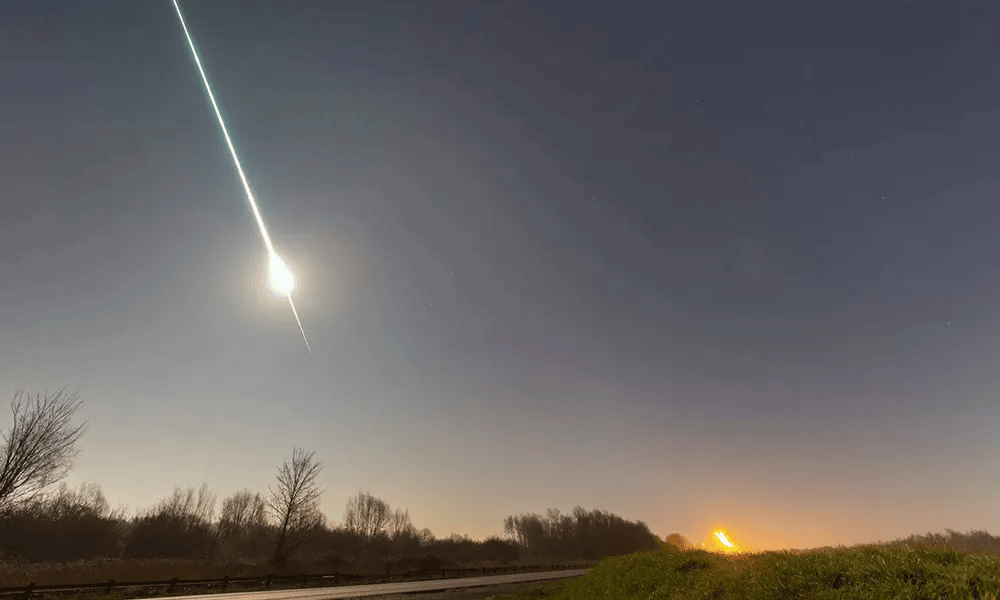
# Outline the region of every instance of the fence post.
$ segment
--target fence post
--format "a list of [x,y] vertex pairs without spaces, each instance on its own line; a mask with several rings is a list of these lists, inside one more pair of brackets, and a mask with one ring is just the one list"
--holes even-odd
[[115,580],[113,579],[109,579],[107,584],[106,587],[106,593],[109,594],[111,593],[113,588],[115,584]]
[[24,598],[30,598],[32,593],[35,586],[35,582],[30,582],[28,586],[26,587],[25,591]]
[[339,582],[339,571],[336,571],[334,575],[334,584],[338,584]]
[[223,592],[227,591],[229,579],[228,575],[224,575],[222,586],[222,588]]
[[170,584],[167,591],[171,593],[175,591],[178,578],[174,577],[170,579]]
[[305,586],[307,582],[308,575],[303,575],[302,578],[302,582],[303,586]]
[[270,589],[271,585],[272,577],[271,573],[266,576],[266,581],[265,585],[266,589]]

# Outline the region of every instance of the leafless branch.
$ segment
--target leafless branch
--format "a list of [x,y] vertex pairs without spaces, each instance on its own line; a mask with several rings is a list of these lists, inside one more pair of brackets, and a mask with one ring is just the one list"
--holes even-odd
[[282,562],[304,535],[320,526],[324,519],[319,510],[319,500],[321,491],[316,481],[322,467],[321,463],[315,462],[313,458],[314,452],[308,452],[294,447],[292,461],[285,461],[279,469],[276,488],[272,489],[266,503],[279,524],[279,536],[274,555],[275,562]]
[[86,430],[87,422],[74,427],[72,423],[73,418],[83,403],[77,393],[67,395],[63,390],[53,394],[37,394],[32,396],[23,390],[17,390],[11,403],[13,419],[10,429],[3,434],[3,444],[0,448],[2,464],[0,468],[0,511],[32,499],[48,486],[64,478],[69,472],[78,453],[75,445]]

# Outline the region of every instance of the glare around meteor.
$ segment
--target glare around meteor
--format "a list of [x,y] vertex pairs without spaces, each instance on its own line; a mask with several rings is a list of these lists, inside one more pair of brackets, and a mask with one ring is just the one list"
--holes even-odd
[[271,253],[269,260],[268,284],[273,292],[282,297],[290,297],[295,289],[296,278],[294,273],[277,253]]

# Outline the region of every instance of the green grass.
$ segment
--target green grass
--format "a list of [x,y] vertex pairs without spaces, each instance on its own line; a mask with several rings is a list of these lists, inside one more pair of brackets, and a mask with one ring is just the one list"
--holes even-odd
[[771,552],[725,555],[698,550],[671,553],[648,552],[605,559],[585,576],[530,589],[513,596],[501,596],[505,600],[524,600],[542,598],[553,600],[651,600],[735,599],[756,600],[803,599],[898,600],[949,599],[996,600],[1000,594],[1000,557],[970,554],[948,549],[911,549],[880,546],[861,546],[848,548]]

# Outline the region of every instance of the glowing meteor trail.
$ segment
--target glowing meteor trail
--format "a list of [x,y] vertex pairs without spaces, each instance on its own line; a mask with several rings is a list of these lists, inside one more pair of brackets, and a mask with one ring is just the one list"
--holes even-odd
[[311,355],[311,348],[291,297],[291,293],[294,289],[294,276],[274,249],[273,245],[255,199],[251,191],[222,116],[183,16],[177,0],[172,0],[186,38],[222,131],[247,197],[269,255],[269,277],[271,285],[274,290],[287,298],[308,350]]

